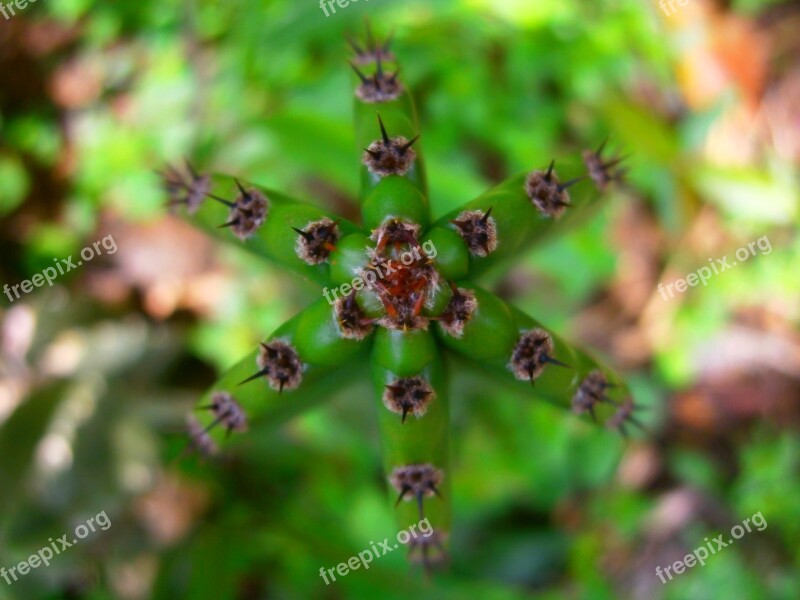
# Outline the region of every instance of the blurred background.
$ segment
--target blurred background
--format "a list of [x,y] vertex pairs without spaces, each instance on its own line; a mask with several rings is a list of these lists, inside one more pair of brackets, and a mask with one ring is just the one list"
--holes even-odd
[[[796,599],[800,594],[800,238],[797,231],[800,143],[800,1],[680,0],[660,7],[657,0],[362,0],[326,17],[315,0],[154,1],[41,0],[0,23],[0,284],[15,285],[110,235],[116,246],[18,299],[0,295],[0,567],[11,567],[104,510],[112,524],[12,584],[0,580],[0,599],[58,599],[465,598]],[[629,183],[580,229],[525,256],[509,274],[491,282],[502,295],[619,368],[629,379],[647,429],[626,441],[540,402],[494,389],[478,376],[458,372],[453,388],[454,516],[451,571],[427,581],[397,551],[326,586],[318,574],[396,532],[380,462],[374,402],[365,382],[275,429],[251,428],[247,441],[214,461],[183,455],[185,414],[215,376],[318,294],[315,287],[263,265],[239,249],[214,243],[168,213],[155,169],[188,156],[204,168],[226,172],[353,215],[359,173],[351,117],[352,88],[343,33],[361,35],[367,15],[380,35],[396,29],[395,49],[419,105],[434,211],[442,215],[505,177],[609,140],[609,148],[629,156]],[[759,511],[767,524],[664,585],[654,572]],[[706,282],[665,299],[657,289],[767,236],[754,254]]]

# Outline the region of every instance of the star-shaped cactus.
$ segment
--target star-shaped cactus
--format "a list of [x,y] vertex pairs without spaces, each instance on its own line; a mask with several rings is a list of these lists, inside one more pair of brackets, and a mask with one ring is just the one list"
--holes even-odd
[[601,192],[623,176],[616,158],[603,157],[603,146],[574,160],[544,160],[538,168],[510,178],[449,214],[432,219],[415,108],[388,44],[377,44],[371,34],[364,48],[351,41],[357,56],[351,63],[355,76],[355,125],[361,173],[361,225],[271,189],[226,176],[169,168],[163,177],[172,205],[182,205],[187,219],[216,236],[229,240],[322,286],[320,298],[276,330],[209,389],[190,421],[191,444],[202,454],[213,454],[252,421],[280,421],[330,397],[332,390],[370,368],[378,409],[387,481],[397,494],[398,526],[404,529],[425,516],[434,528],[432,536],[411,540],[409,552],[428,567],[444,560],[450,523],[450,478],[448,455],[448,397],[445,361],[450,352],[473,361],[491,377],[519,386],[531,397],[544,399],[623,431],[634,409],[622,380],[585,353],[573,347],[541,323],[471,281],[488,269],[511,263],[535,243],[561,233],[597,204]]

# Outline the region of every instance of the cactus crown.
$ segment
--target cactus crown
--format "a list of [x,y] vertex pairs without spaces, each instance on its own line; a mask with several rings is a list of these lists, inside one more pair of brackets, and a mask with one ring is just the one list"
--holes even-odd
[[250,421],[283,419],[330,395],[330,390],[361,370],[368,356],[377,403],[387,477],[397,494],[398,525],[403,529],[423,516],[429,518],[435,533],[409,541],[410,556],[428,567],[443,562],[450,523],[448,441],[448,397],[443,355],[452,352],[477,362],[489,377],[514,382],[526,392],[621,430],[635,419],[625,386],[615,374],[529,316],[470,281],[484,271],[507,263],[539,240],[562,231],[599,200],[599,193],[622,177],[618,158],[603,158],[604,144],[576,160],[549,160],[540,168],[516,175],[443,217],[432,220],[415,109],[408,89],[401,78],[388,42],[379,44],[370,33],[365,48],[353,41],[355,121],[361,168],[361,225],[272,190],[217,174],[169,168],[163,178],[172,205],[184,205],[186,218],[215,236],[241,244],[249,250],[323,286],[323,297],[293,317],[218,381],[199,402],[206,410],[189,422],[194,448],[207,455],[228,443],[228,434],[245,431]]

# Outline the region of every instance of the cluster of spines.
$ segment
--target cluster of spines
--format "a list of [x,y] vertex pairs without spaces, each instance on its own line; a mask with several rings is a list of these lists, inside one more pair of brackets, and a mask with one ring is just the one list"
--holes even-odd
[[[403,93],[404,89],[398,78],[399,74],[399,69],[390,74],[384,71],[384,63],[395,60],[390,51],[392,35],[382,44],[377,43],[370,33],[366,50],[362,48],[350,38],[346,38],[356,54],[355,60],[349,64],[360,80],[360,84],[356,90],[356,96],[362,101],[368,103],[378,103],[391,101],[396,99]],[[375,70],[371,76],[364,73],[358,65],[364,66],[375,65]]]
[[220,425],[225,427],[227,437],[233,432],[245,432],[248,428],[248,422],[246,414],[232,394],[224,391],[216,391],[211,396],[209,405],[197,407],[201,410],[207,410],[212,413],[213,419],[209,425],[203,428],[195,416],[190,414],[187,423],[187,427],[190,439],[189,446],[203,456],[211,456],[217,454],[218,446],[210,435],[211,430]]
[[379,114],[378,116],[381,138],[371,143],[364,151],[362,162],[373,174],[383,177],[390,175],[405,175],[411,168],[417,155],[412,148],[419,138],[419,134],[409,140],[402,136],[390,137]]
[[605,191],[611,183],[615,182],[619,183],[623,182],[628,169],[620,166],[626,157],[622,156],[618,156],[608,159],[603,158],[603,153],[608,140],[604,140],[595,151],[587,150],[583,152],[583,160],[588,170],[588,174],[600,191]]
[[300,359],[297,351],[289,342],[276,338],[269,343],[261,343],[259,352],[257,356],[257,363],[259,371],[242,381],[240,385],[263,377],[271,388],[281,393],[285,390],[292,390],[298,388],[302,380],[304,365]]

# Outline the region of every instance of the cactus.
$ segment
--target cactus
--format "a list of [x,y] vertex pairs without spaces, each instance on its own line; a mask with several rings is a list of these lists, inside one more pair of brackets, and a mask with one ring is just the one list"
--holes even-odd
[[203,411],[192,414],[189,425],[192,446],[201,454],[212,454],[253,421],[280,421],[325,399],[333,389],[370,365],[388,483],[395,492],[398,527],[404,529],[425,516],[434,528],[434,534],[410,542],[409,555],[427,568],[445,562],[451,515],[448,447],[449,411],[447,353],[474,360],[490,376],[517,386],[530,397],[539,397],[624,432],[626,423],[636,423],[626,386],[617,375],[531,317],[471,281],[490,268],[501,268],[534,244],[562,232],[598,206],[602,192],[624,175],[617,158],[604,157],[604,145],[573,160],[548,160],[531,171],[511,177],[451,213],[432,220],[416,111],[388,43],[380,44],[370,35],[364,47],[352,41],[356,132],[360,166],[360,225],[271,189],[222,175],[168,168],[162,177],[172,205],[181,205],[189,222],[321,285],[323,296],[287,322],[218,380],[197,403]]

